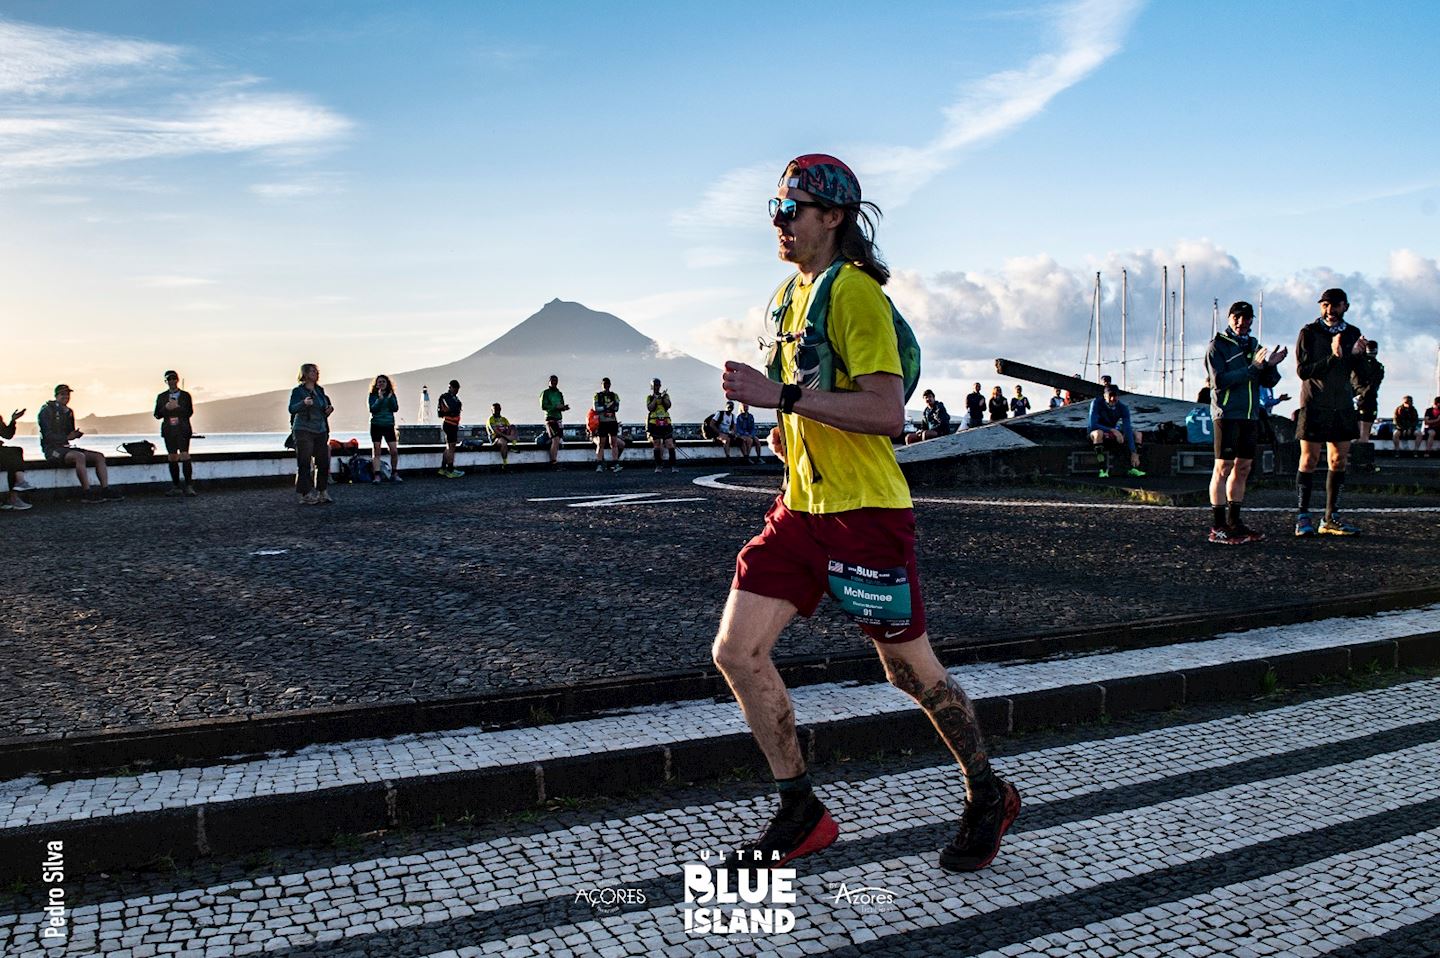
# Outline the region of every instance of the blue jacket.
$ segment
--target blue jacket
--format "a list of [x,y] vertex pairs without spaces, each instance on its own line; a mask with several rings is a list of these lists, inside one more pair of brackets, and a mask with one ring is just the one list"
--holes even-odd
[[1208,348],[1205,362],[1211,388],[1211,410],[1213,419],[1256,420],[1266,411],[1260,400],[1260,386],[1273,388],[1281,380],[1278,368],[1267,363],[1255,361],[1259,346],[1255,338],[1250,336],[1238,338],[1230,329],[1218,333]]
[[1129,450],[1133,452],[1136,448],[1129,409],[1125,404],[1117,401],[1112,409],[1102,396],[1093,399],[1090,406],[1088,431],[1104,430],[1105,431],[1118,429],[1124,437]]

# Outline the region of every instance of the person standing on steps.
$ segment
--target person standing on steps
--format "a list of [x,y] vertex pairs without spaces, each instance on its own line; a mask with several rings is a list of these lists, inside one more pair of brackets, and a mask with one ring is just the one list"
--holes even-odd
[[[964,771],[967,797],[957,836],[940,853],[940,866],[953,871],[973,871],[990,864],[1020,807],[1019,791],[993,773],[971,701],[938,660],[929,643],[916,561],[913,505],[890,438],[900,432],[905,421],[903,371],[891,305],[881,288],[890,276],[874,245],[875,205],[863,201],[855,173],[834,156],[813,153],[790,161],[768,206],[782,259],[797,270],[772,298],[771,313],[781,322],[776,346],[783,385],[749,364],[727,361],[722,380],[727,399],[780,412],[780,423],[771,434],[771,447],[787,466],[787,487],[768,510],[763,531],[742,548],[712,652],[775,776],[780,807],[759,838],[737,848],[725,861],[728,868],[776,866],[825,848],[837,838],[838,826],[814,792],[796,734],[793,705],[770,655],[781,632],[796,614],[810,615],[829,591],[873,642],[891,682],[920,704]],[[802,334],[819,277],[830,275],[826,348],[834,353],[834,363],[824,364]],[[827,365],[833,370],[833,383],[810,374]]]

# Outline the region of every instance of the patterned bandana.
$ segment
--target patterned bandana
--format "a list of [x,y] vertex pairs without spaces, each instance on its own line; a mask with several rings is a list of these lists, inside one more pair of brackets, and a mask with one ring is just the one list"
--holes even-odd
[[861,190],[858,179],[850,168],[837,158],[824,154],[808,154],[796,158],[788,164],[777,186],[806,191],[832,204],[842,206],[861,203]]

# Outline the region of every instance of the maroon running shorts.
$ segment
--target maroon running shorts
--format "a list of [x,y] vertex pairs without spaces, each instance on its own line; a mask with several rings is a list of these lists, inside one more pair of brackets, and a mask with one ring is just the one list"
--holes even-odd
[[[915,553],[915,529],[912,509],[867,508],[832,514],[812,514],[788,510],[779,496],[766,514],[765,528],[739,551],[732,589],[789,601],[805,617],[812,615],[824,595],[830,593],[858,623],[865,634],[880,643],[899,643],[912,640],[927,632]],[[904,578],[909,594],[908,612],[891,607],[877,617],[853,612],[831,586],[836,583],[862,598],[894,594],[893,579]],[[864,576],[879,576],[877,585],[867,585]]]

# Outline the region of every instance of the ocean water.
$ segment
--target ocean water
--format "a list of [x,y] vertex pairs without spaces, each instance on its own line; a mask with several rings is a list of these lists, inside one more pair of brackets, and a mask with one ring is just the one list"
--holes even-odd
[[[228,433],[206,434],[192,438],[191,453],[245,452],[262,451],[284,451],[284,443],[288,433]],[[147,439],[156,445],[158,454],[164,452],[163,444],[157,431],[152,433],[115,435],[87,434],[71,444],[104,453],[123,453],[118,448],[121,443]],[[24,450],[26,459],[41,459],[39,436],[18,436],[5,444],[18,446]],[[368,433],[363,436],[357,433],[356,437],[368,442]]]

